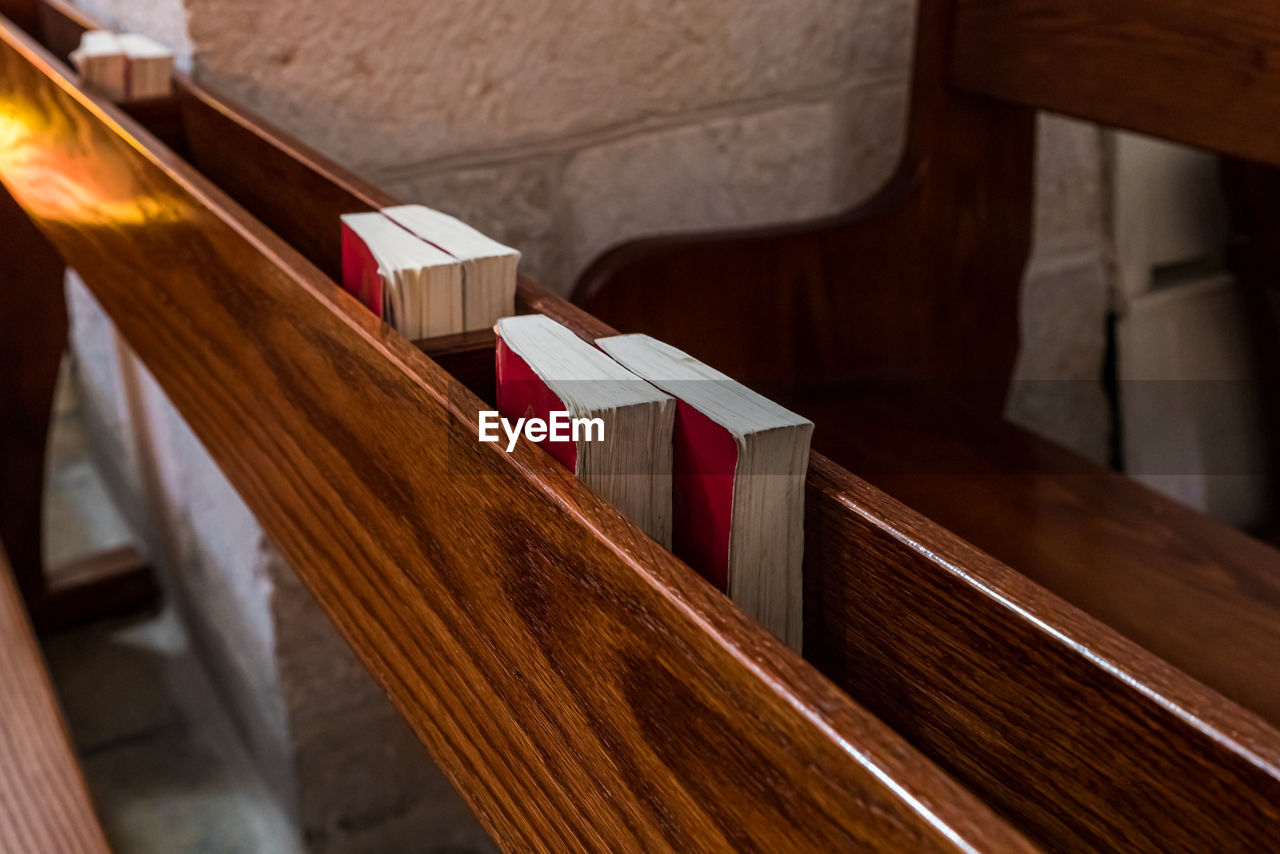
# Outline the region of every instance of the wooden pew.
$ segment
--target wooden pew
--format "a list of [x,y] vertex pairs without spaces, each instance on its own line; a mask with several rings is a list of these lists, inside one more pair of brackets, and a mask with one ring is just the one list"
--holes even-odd
[[[772,851],[842,846],[856,839],[875,847],[1014,848],[1018,835],[861,708],[865,705],[1024,832],[1050,847],[1249,850],[1273,838],[1280,824],[1280,733],[818,455],[810,469],[806,572],[806,653],[836,685],[766,637],[716,594],[530,447],[509,458],[471,442],[478,400],[440,368],[485,365],[487,350],[422,345],[441,359],[435,364],[371,319],[322,275],[336,248],[336,213],[390,204],[391,200],[187,80],[177,100],[187,138],[177,141],[204,178],[113,109],[86,98],[43,51],[9,28],[2,57],[8,94],[35,93],[66,121],[63,137],[44,128],[37,146],[57,151],[72,138],[89,141],[82,161],[95,183],[130,182],[134,197],[166,199],[143,228],[124,216],[96,226],[100,204],[71,223],[46,214],[36,219],[75,265],[328,612],[501,843],[539,847],[602,847],[641,843],[691,849],[768,844]],[[588,336],[608,333],[607,325],[522,280],[520,305],[561,319]],[[244,171],[284,176],[273,185],[236,179]],[[225,143],[200,155],[196,137]],[[306,202],[283,214],[278,195]],[[206,179],[224,186],[261,224]]]
[[[896,173],[872,200],[843,216],[779,229],[647,239],[610,250],[582,275],[573,301],[625,332],[651,332],[745,379],[766,385],[816,421],[815,448],[1227,696],[1280,725],[1280,551],[1003,421],[1001,414],[1017,348],[1017,302],[1030,239],[1034,113],[1046,109],[1280,164],[1280,143],[1266,121],[1280,102],[1280,71],[1267,59],[1280,49],[1280,14],[1269,0],[1154,2],[1150,0],[921,0],[906,149]],[[723,281],[733,281],[734,300],[725,300]],[[716,316],[713,333],[700,320]]]
[[104,854],[109,850],[96,816],[57,701],[4,552],[0,548],[0,699],[0,810],[0,852],[55,852],[59,854]]
[[[0,48],[0,97],[18,158],[3,165],[3,181],[91,289],[252,509],[496,838],[513,847],[540,849],[713,849],[747,845],[768,849],[1027,850],[1027,844],[992,812],[758,628],[542,453],[526,446],[510,456],[475,442],[477,400],[452,387],[449,375],[363,310],[320,272],[122,113],[81,93],[56,60],[7,23]],[[56,173],[73,178],[76,190],[66,195],[41,193]]]

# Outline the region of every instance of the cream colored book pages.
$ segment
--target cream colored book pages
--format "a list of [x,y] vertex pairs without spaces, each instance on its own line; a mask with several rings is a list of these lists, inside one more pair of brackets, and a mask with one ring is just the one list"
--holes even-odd
[[122,101],[128,99],[127,72],[127,58],[117,36],[109,31],[93,30],[82,34],[79,46],[68,55],[86,86],[115,101]]
[[386,208],[382,212],[392,220],[461,261],[463,265],[464,322],[466,330],[488,329],[499,319],[513,314],[518,266],[520,254],[517,250],[504,245],[454,217],[421,205],[405,205]]
[[595,492],[618,509],[657,542],[669,548],[671,541],[671,477],[675,400],[639,378],[559,324],[540,314],[499,319],[495,329],[505,344],[528,365],[544,384],[563,402],[572,417],[599,418],[605,423],[603,441],[578,440],[576,474]]
[[728,594],[743,610],[791,646],[799,650],[802,641],[803,591],[804,504],[812,423],[671,346],[645,335],[628,335],[599,339],[598,346],[629,370],[706,416],[731,434],[739,451],[734,473],[729,545]]
[[462,331],[462,274],[460,262],[435,246],[420,239],[379,213],[345,214],[341,219],[365,244],[379,265],[378,272],[383,281],[383,316],[385,321],[411,340],[454,334]]
[[117,36],[128,60],[128,81],[129,97],[133,99],[144,99],[166,97],[172,93],[172,83],[173,53],[165,46],[143,35],[130,33]]

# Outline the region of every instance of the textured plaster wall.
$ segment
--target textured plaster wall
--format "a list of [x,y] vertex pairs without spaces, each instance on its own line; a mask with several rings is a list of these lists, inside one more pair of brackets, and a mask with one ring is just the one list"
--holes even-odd
[[[121,26],[150,33],[175,47],[202,78],[403,199],[450,211],[524,251],[526,271],[563,293],[592,258],[612,244],[645,234],[796,220],[833,212],[865,198],[891,171],[902,141],[914,6],[910,0],[393,0],[80,0],[81,4]],[[475,825],[256,525],[159,391],[144,381],[141,407],[119,392],[121,359],[109,325],[81,292],[73,305],[83,388],[101,425],[101,456],[134,506],[134,520],[168,551],[171,582],[185,600],[206,653],[267,771],[294,806],[318,851],[483,847]],[[1099,386],[1108,295],[1101,151],[1097,131],[1059,118],[1042,120],[1035,248],[1022,303],[1024,346],[1009,412],[1015,419],[1100,458],[1106,446],[1107,412]]]
[[[890,173],[902,142],[915,4],[909,0],[537,0],[438,1],[394,0],[377,6],[336,1],[187,0],[197,73],[397,196],[454,213],[524,251],[526,272],[563,293],[591,259],[613,244],[645,234],[769,223],[828,214],[864,199]],[[1105,458],[1109,415],[1100,387],[1108,293],[1099,133],[1091,127],[1050,117],[1041,122],[1036,242],[1023,300],[1024,349],[1009,410],[1011,418],[1095,457]]]

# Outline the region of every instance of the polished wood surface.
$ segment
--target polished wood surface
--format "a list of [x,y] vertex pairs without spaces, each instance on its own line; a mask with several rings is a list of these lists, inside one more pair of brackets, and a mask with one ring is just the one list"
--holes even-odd
[[[894,727],[1036,839],[1052,849],[1163,851],[1178,850],[1252,851],[1280,834],[1280,732],[987,555],[815,452],[810,465],[806,503],[805,656],[835,683]],[[521,299],[592,339],[613,331],[556,297],[524,287]],[[876,458],[890,474],[946,462],[967,475],[987,463],[981,459],[939,456],[926,445],[897,449],[935,455]],[[1250,672],[1264,684],[1248,696],[1274,710],[1268,691],[1275,651],[1255,644],[1234,670],[1244,690]],[[788,401],[818,418],[814,448],[825,449],[824,431],[839,424],[838,412],[814,412],[813,400]],[[1059,450],[1041,442],[1011,449],[1009,465],[1026,464],[1030,454]],[[1221,647],[1196,659],[1206,669],[1233,655]],[[915,423],[939,444],[937,424],[954,422],[938,419]],[[1051,461],[1060,475],[1079,462],[1069,453]],[[1208,608],[1224,625],[1246,613]],[[1198,601],[1183,588],[1180,606],[1188,610]]]
[[1271,0],[957,0],[951,56],[951,81],[965,91],[1280,166],[1280,141],[1270,120],[1280,107],[1280,16]]
[[[1050,848],[1147,850],[1251,850],[1279,832],[1278,732],[1035,585],[818,454],[809,476],[806,548],[806,658]],[[1271,602],[1241,610],[1241,590],[1265,583],[1275,563],[1250,563],[1272,550],[1231,529],[1183,509],[1150,537],[1170,538],[1169,552],[1189,555],[1186,567],[1149,566],[1139,536],[1130,555],[1101,555],[1079,542],[1078,566],[1103,557],[1106,563],[1066,577],[1068,592],[1089,592],[1104,615],[1128,619],[1164,642],[1183,636],[1187,649],[1170,647],[1216,681],[1273,713],[1275,648],[1256,643],[1276,639]],[[985,478],[1020,481],[1027,466],[1053,472],[1047,482],[1094,482],[1099,500],[1142,513],[1140,494],[1165,499],[1010,426],[994,440],[1007,450],[1001,471],[984,457],[964,454],[964,422],[982,414],[956,403],[920,418],[920,394],[910,396],[890,418],[885,393],[858,398],[849,408],[870,423],[802,399],[792,403],[820,420],[814,446],[823,449],[822,430],[843,423],[851,429],[826,436],[862,435],[880,452],[862,457],[873,477],[935,488],[923,495],[954,489],[973,502],[975,518],[984,518]],[[528,284],[520,301],[571,326],[589,339],[612,333],[608,327]],[[1177,632],[1149,620],[1155,609],[1117,594],[1105,571],[1126,557]],[[1195,562],[1197,533],[1207,528],[1223,541],[1211,545],[1238,556],[1237,577],[1226,579]],[[958,426],[954,449],[936,440],[939,421]],[[1229,644],[1239,636],[1255,643],[1237,650]],[[1221,791],[1243,793],[1244,802],[1221,798]],[[934,441],[908,444],[918,434]],[[1016,490],[995,493],[1018,499]]]
[[354,180],[346,187],[315,178],[337,168],[334,164],[310,148],[287,137],[244,112],[229,109],[219,99],[187,77],[178,78],[180,105],[187,142],[187,156],[191,164],[236,200],[252,200],[247,206],[260,221],[298,250],[331,279],[341,282],[341,250],[339,216],[378,208],[379,192]]
[[[1107,470],[1007,422],[997,422],[967,406],[938,395],[910,394],[871,387],[827,398],[793,401],[793,405],[820,424],[813,445],[889,494],[1012,567],[1214,689],[1280,727],[1280,551],[1229,526],[1179,504],[1130,479]],[[948,425],[941,436],[937,424]]]
[[[819,668],[981,795],[1055,850],[1254,851],[1270,847],[1280,831],[1280,768],[1276,731],[1097,623],[1015,572],[876,491],[822,460],[810,479],[810,516],[807,522],[806,630],[824,639],[809,655]],[[864,557],[860,573],[839,572],[839,558],[849,559],[852,542]],[[1023,611],[1023,619],[1011,618],[1011,606]],[[814,501],[816,493],[834,500]]]
[[6,23],[0,48],[0,98],[19,158],[0,164],[4,182],[86,283],[263,525],[497,839],[509,846],[532,849],[1025,850],[1027,844],[995,815],[763,631],[536,448],[524,444],[511,455],[475,441],[479,400],[450,393],[450,376],[400,337],[386,329],[299,255],[117,111],[78,92],[50,57]]
[[[877,366],[902,357],[899,341],[937,340],[962,368],[923,371],[924,383],[907,374],[857,392],[845,382],[814,390],[806,359],[778,360],[776,373],[757,372],[763,381],[816,421],[815,448],[1171,662],[1275,723],[1280,723],[1280,552],[1007,424],[999,416],[1007,364],[980,360],[975,383],[956,383],[955,370],[971,369],[971,349],[990,335],[980,317],[959,314],[945,330],[920,313],[872,304],[863,318],[837,314],[839,324],[790,326],[785,310],[744,319],[724,293],[723,281],[745,282],[749,301],[763,276],[778,291],[777,304],[812,302],[825,308],[832,283],[859,292],[902,286],[916,301],[946,300],[956,274],[944,265],[974,234],[1005,235],[1012,225],[995,211],[1016,185],[1010,174],[990,175],[942,152],[926,160],[915,180],[966,189],[967,196],[929,213],[963,230],[951,236],[917,229],[904,212],[912,211],[910,196],[895,196],[902,174],[866,207],[839,219],[762,232],[636,241],[607,254],[583,276],[574,298],[627,332],[642,331],[669,339],[722,367],[750,371],[741,354],[763,341],[765,354],[795,346],[817,352],[841,336],[863,339],[865,323],[878,324],[877,352],[860,358],[851,372],[878,376]],[[949,82],[989,69],[1000,87],[1074,87],[1083,76],[1087,87],[1106,75],[1110,93],[1087,98],[1090,110],[1147,97],[1153,84],[1165,90],[1145,103],[1170,103],[1213,61],[1185,65],[1175,77],[1144,68],[1113,76],[1095,51],[1158,52],[1170,21],[1189,39],[1201,33],[1184,21],[1204,4],[1144,4],[1126,45],[1093,21],[1140,4],[961,1],[957,31],[946,19],[947,2],[923,3],[910,123],[942,123],[970,108],[974,95],[956,94]],[[970,292],[971,308],[992,313],[996,339],[1003,340],[1003,318],[1015,307],[1025,246],[1016,240],[1006,249],[991,246],[988,253],[1018,261],[1018,270],[990,268],[1003,286]],[[1243,4],[1229,2],[1204,12],[1207,45],[1230,29],[1236,39],[1267,39],[1267,27],[1250,34],[1243,17],[1214,29]],[[1048,40],[1079,55],[1051,66],[1021,65],[1023,52]],[[1032,39],[1022,30],[1034,11],[1059,17]],[[972,129],[935,136],[939,148],[983,137]],[[868,703],[895,724],[904,702]],[[1178,121],[1203,123],[1205,112],[1179,106]],[[1260,83],[1249,97],[1277,97],[1280,87]],[[837,657],[861,651],[858,645],[831,640]],[[844,256],[824,246],[843,228]],[[864,695],[840,677],[844,667],[828,673],[862,701]],[[978,410],[948,402],[956,395],[979,403]],[[1126,111],[1110,117],[1121,126],[1136,127]],[[955,41],[952,63],[940,71],[938,63]],[[1253,129],[1265,127],[1265,109],[1253,115]],[[1220,84],[1216,67],[1205,75],[1209,86]],[[1020,106],[1045,106],[1032,98],[1014,98]],[[834,378],[819,359],[818,379]],[[929,280],[917,277],[922,265],[932,268]],[[1254,131],[1232,127],[1223,131],[1246,136]],[[992,123],[993,138],[1009,132]],[[902,168],[913,163],[910,145]],[[1003,93],[971,86],[982,95]],[[1280,21],[1269,4],[1265,16]]]
[[1017,296],[1030,241],[1034,122],[1032,111],[954,94],[945,81],[950,3],[922,3],[905,151],[893,178],[870,201],[847,214],[828,220],[784,228],[639,240],[604,255],[581,275],[572,300],[625,332],[647,332],[689,352],[742,381],[774,391],[858,378],[986,380],[984,404],[999,412],[1018,349]]
[[4,554],[0,548],[0,798],[0,851],[60,854],[105,854],[110,851],[94,811],[53,689]]

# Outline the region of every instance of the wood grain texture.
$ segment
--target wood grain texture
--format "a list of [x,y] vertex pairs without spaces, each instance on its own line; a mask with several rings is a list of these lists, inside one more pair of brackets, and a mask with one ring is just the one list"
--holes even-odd
[[[1243,809],[1212,787],[1215,781],[1247,779],[1257,770],[1249,750],[1216,750],[1217,740],[1243,730],[1255,734],[1258,752],[1274,756],[1276,733],[1165,666],[1024,580],[1005,585],[1015,574],[969,548],[957,565],[936,556],[955,552],[955,540],[816,455],[810,478],[811,546],[808,599],[822,610],[811,616],[806,649],[851,691],[867,687],[851,676],[851,656],[867,656],[869,669],[882,677],[872,698],[889,721],[915,735],[923,722],[970,731],[963,740],[921,738],[934,754],[985,793],[998,808],[1053,847],[1107,838],[1150,849],[1176,850],[1198,844],[1212,834],[1225,848],[1245,847],[1275,831],[1272,818],[1258,814],[1256,800]],[[300,199],[329,196],[336,191],[307,185],[324,181],[373,207],[398,203],[331,167],[288,171],[294,183],[272,184],[236,183],[237,200],[253,211],[273,209],[272,191]],[[589,340],[614,333],[609,326],[523,278],[518,286],[518,309],[548,314]],[[1190,765],[1211,769],[1206,778],[1194,773],[1165,777],[1146,773],[1146,752],[1167,737],[1187,745]],[[928,607],[938,588],[953,592],[952,614],[974,621],[971,631],[957,633],[923,618],[896,622],[898,612]],[[484,386],[479,370],[493,367],[487,351],[440,339],[419,344],[443,359],[464,357],[476,388]],[[842,615],[859,614],[905,632],[895,645],[863,645]],[[860,583],[867,554],[877,555],[875,573],[904,582],[881,597],[867,597]],[[1013,719],[1023,724],[1021,767],[1014,769],[1018,788],[1000,782],[1012,760],[1004,733]],[[964,671],[951,662],[977,660],[985,681],[979,692],[956,692],[951,685]],[[909,680],[896,677],[898,655],[913,648],[927,652],[908,663],[917,675],[927,666],[939,666],[943,674]],[[296,144],[272,131],[269,146],[244,147],[270,162],[289,157]],[[238,107],[219,100],[219,134],[254,124],[236,119]],[[851,523],[850,494],[888,526]],[[1151,822],[1162,809],[1177,810],[1186,802],[1197,808],[1162,828]],[[1096,731],[1077,704],[1083,691],[1095,702],[1101,722]],[[1174,708],[1201,722],[1185,734],[1178,714],[1150,717],[1152,708]],[[303,214],[295,225],[326,233],[329,215]],[[1029,660],[1055,669],[1044,693],[1038,668],[1021,668]],[[1124,805],[1136,795],[1148,805],[1132,813]],[[910,533],[909,546],[889,536],[899,528]],[[968,574],[989,588],[956,583]],[[1243,828],[1234,826],[1236,813],[1247,816]],[[1151,703],[1133,703],[1134,691]],[[299,248],[320,242],[313,234]],[[1041,750],[1052,760],[1041,765]],[[1263,784],[1275,786],[1264,771]]]
[[[807,520],[806,646],[815,665],[1001,810],[1017,817],[1033,836],[1060,850],[1187,851],[1255,851],[1268,849],[1280,835],[1280,754],[1277,731],[1097,623],[1030,581],[821,459],[809,480],[810,514]],[[856,542],[861,572],[840,572],[837,568],[853,559]]]
[[[983,7],[988,18],[972,22],[972,51],[952,29],[952,2],[922,4],[907,152],[895,180],[866,206],[837,219],[769,231],[638,241],[605,254],[580,280],[574,299],[624,330],[657,334],[776,394],[794,395],[829,382],[836,404],[793,402],[817,422],[814,443],[842,463],[1242,702],[1277,719],[1278,560],[1275,551],[1043,442],[1029,442],[998,419],[1009,363],[998,356],[1018,290],[1030,212],[1020,206],[1030,172],[995,168],[994,162],[1022,164],[1020,117],[948,86],[957,69],[1019,56],[1018,11],[1035,7],[1074,17],[1071,3],[964,1],[961,9]],[[1131,763],[1114,754],[1120,743],[1143,753],[1165,738],[1190,738],[1239,782],[1255,772],[1249,751],[1216,755],[1218,739],[1237,732],[1232,707],[1195,688],[1180,712],[1201,722],[1227,709],[1206,734],[1181,733],[1183,717],[1157,716],[1131,701],[1126,685],[1139,685],[1159,706],[1169,699],[1163,666],[1117,640],[1029,587],[984,600],[956,577],[986,586],[993,570],[971,553],[962,564],[935,559],[949,548],[867,497],[903,541],[887,551],[847,515],[831,478],[810,479],[806,651],[831,677],[1041,839],[1055,846],[1194,850],[1206,844],[1246,851],[1276,837],[1275,814],[1254,804],[1252,828],[1242,829],[1233,806],[1212,817],[1183,806],[1213,804],[1220,779],[1194,765],[1147,776],[1144,759]],[[865,377],[965,386],[986,412],[956,414],[929,403],[927,416],[850,394],[842,381]],[[999,66],[999,86],[1071,88],[1082,75],[1095,84],[1106,71],[1074,57],[1049,67]],[[1004,686],[955,691],[943,679],[972,655],[976,662],[1005,662]],[[1157,75],[1136,69],[1105,77],[1111,92],[1084,95],[1088,105],[1131,103]],[[1142,19],[1157,33],[1167,6],[1190,15],[1191,3],[1147,4]],[[1180,97],[1177,81],[1198,75],[1207,60],[1162,81],[1164,99]],[[929,300],[968,300],[968,311],[930,317]],[[840,566],[867,553],[884,576],[853,574]],[[1065,670],[1054,645],[1070,637],[1083,657]],[[909,352],[922,339],[936,343],[950,366]],[[830,299],[833,287],[860,293],[857,312]],[[1246,714],[1247,729],[1271,744],[1275,731]],[[1091,30],[1064,26],[1048,36],[1088,40]],[[745,295],[745,307],[723,297],[725,280]],[[843,377],[822,355],[825,351],[850,361]],[[1139,4],[1096,2],[1080,8],[1126,10]],[[976,274],[983,279],[958,294],[953,284]],[[1209,24],[1237,3],[1226,3],[1205,14]],[[918,611],[943,624],[897,618]],[[946,65],[953,37],[959,43],[954,64]],[[1188,123],[1201,120],[1194,108],[1180,113]],[[1011,715],[1000,703],[1029,704]],[[1043,764],[1017,769],[1030,755]],[[950,631],[956,621],[978,634]]]
[[[0,542],[9,554],[20,591],[37,627],[43,632],[155,602],[156,590],[148,567],[136,560],[131,570],[96,576],[83,588],[67,581],[51,588],[45,569],[43,555],[43,509],[47,443],[60,364],[66,350],[67,320],[63,289],[64,261],[8,193],[0,187],[0,256],[6,260],[0,268],[0,473]],[[36,4],[5,2],[0,8],[25,11],[24,17],[37,27],[40,17]],[[120,567],[118,553],[91,556],[86,564]],[[78,574],[74,578],[88,580],[86,575]]]
[[951,81],[970,92],[1280,166],[1280,142],[1270,118],[1280,109],[1280,12],[1272,0],[958,0],[951,56]]
[[1280,551],[1016,427],[937,394],[871,387],[832,398],[790,402],[820,425],[813,445],[873,484],[1223,694],[1280,727]]
[[[120,113],[77,92],[51,58],[6,23],[0,48],[0,99],[20,157],[0,163],[5,182],[87,284],[271,536],[492,832],[507,846],[538,850],[1027,850],[1027,844],[986,808],[755,625],[546,456],[524,444],[512,456],[475,441],[477,400],[450,396],[448,374],[374,319],[297,254]],[[45,188],[54,172],[67,178],[53,194]]]
[[39,30],[23,27],[27,32],[38,35],[40,41],[60,62],[70,65],[69,54],[79,46],[81,36],[86,30],[104,28],[86,12],[66,0],[0,0],[0,13],[8,15],[8,8],[16,3],[37,6],[36,13],[39,23]]
[[[942,0],[921,4],[905,151],[893,178],[869,202],[836,218],[780,228],[639,240],[605,254],[585,271],[574,288],[573,301],[622,331],[651,333],[751,385],[775,391],[855,379],[960,379],[989,381],[985,405],[999,412],[1018,349],[1017,297],[1030,241],[1034,115],[1028,110],[956,94],[945,83],[950,3]],[[732,282],[732,298],[726,298],[725,282]]]
[[34,638],[2,549],[0,549],[0,699],[0,810],[0,851],[27,854],[106,854],[109,849],[96,816],[39,648]]
[[[1252,851],[1280,835],[1280,732],[1035,584],[816,452],[810,466],[806,504],[805,657],[1046,847],[1057,850]],[[1170,619],[1192,618],[1191,632],[1209,626],[1249,640],[1238,659],[1226,645],[1183,656],[1208,675],[1228,663],[1226,684],[1271,710],[1275,650],[1264,645],[1276,635],[1268,605],[1251,605],[1244,590],[1265,580],[1276,561],[1253,568],[1248,560],[1270,549],[1218,524],[1219,547],[1240,545],[1237,588],[1223,583],[1216,568],[1158,583],[1160,565],[1142,564],[1144,533],[1133,533],[1137,582],[1151,581],[1153,598],[1172,589],[1172,601],[1142,608],[1138,586],[1123,604],[1138,608],[1137,623],[1178,653],[1167,641],[1184,631],[1174,623],[1160,625],[1161,606]],[[971,480],[984,458],[951,456],[924,442],[913,447],[889,444],[872,471],[910,477],[944,464],[961,473],[941,481],[971,500],[981,496],[982,479]],[[1010,447],[1009,465],[1049,465],[1055,473],[1098,474],[1075,456],[1042,442]],[[603,324],[557,298],[522,288],[522,300],[591,338],[611,333]],[[816,418],[815,448],[824,448],[823,433],[839,427],[841,413],[788,402]],[[1160,532],[1170,535],[1189,519],[1207,521],[1185,508]],[[1089,591],[1101,572],[1072,577],[1072,592]],[[880,436],[912,424],[900,417],[877,422]],[[940,446],[936,419],[913,423]],[[1185,532],[1169,553],[1198,544]],[[1079,539],[1060,546],[1091,554]],[[1106,584],[1090,604],[1108,601]],[[991,505],[975,502],[975,518]]]
[[193,166],[235,199],[239,200],[261,221],[311,261],[331,280],[342,281],[339,218],[342,214],[375,210],[390,203],[382,193],[354,179],[343,186],[319,177],[339,168],[315,151],[240,110],[234,110],[188,77],[178,76],[179,99],[187,143],[186,155]]

